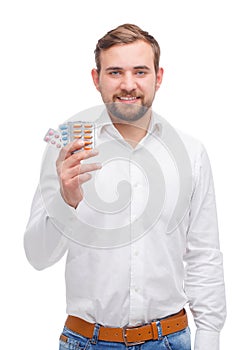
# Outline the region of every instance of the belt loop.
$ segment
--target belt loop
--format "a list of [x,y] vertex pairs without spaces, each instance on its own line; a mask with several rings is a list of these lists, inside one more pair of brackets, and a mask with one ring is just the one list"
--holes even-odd
[[97,344],[98,339],[99,335],[99,333],[100,325],[96,323],[94,327],[93,335],[91,340],[91,344],[95,344],[93,345]]
[[161,324],[160,321],[156,321],[156,324],[158,332],[158,340],[162,340],[163,339],[162,330]]
[[157,326],[155,321],[154,319],[151,323],[152,330],[152,334],[153,338],[151,339],[156,340],[157,340],[158,333]]

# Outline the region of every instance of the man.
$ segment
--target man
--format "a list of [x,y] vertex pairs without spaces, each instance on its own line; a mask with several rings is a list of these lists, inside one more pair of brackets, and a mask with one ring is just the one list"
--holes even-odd
[[[45,197],[43,186],[36,192],[25,236],[25,248],[28,259],[35,268],[42,269],[54,264],[67,252],[66,276],[68,317],[60,341],[60,349],[74,348],[91,349],[124,349],[128,347],[145,350],[156,349],[191,350],[189,330],[184,306],[188,302],[196,324],[195,350],[219,350],[219,334],[225,319],[225,295],[221,254],[219,248],[217,221],[213,182],[209,160],[204,147],[199,141],[173,129],[159,116],[152,112],[152,104],[156,93],[162,83],[163,69],[159,66],[160,48],[155,39],[135,25],[124,24],[109,32],[98,41],[95,52],[97,68],[92,70],[93,81],[103,100],[107,112],[104,118],[99,118],[96,140],[98,150],[83,150],[83,142],[73,141],[63,148],[58,155],[53,153],[57,175],[41,176],[49,195]],[[85,186],[92,183],[90,171],[94,175],[98,190],[107,198],[118,181],[125,179],[131,186],[131,190],[124,186],[122,204],[119,211],[109,203],[105,210],[101,211],[88,205],[87,198],[93,197]],[[113,164],[109,167],[103,162],[89,162],[90,158],[102,155]],[[49,178],[55,178],[56,185],[48,185]],[[72,214],[78,221],[68,230],[73,221]],[[173,224],[171,218],[177,208],[182,210],[176,212]],[[61,219],[65,211],[67,216]],[[159,199],[163,205],[161,209]]]

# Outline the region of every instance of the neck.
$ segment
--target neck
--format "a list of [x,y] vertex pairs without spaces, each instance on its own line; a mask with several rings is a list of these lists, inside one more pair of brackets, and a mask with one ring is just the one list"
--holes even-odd
[[145,115],[143,117],[136,121],[131,122],[129,121],[124,121],[111,115],[110,116],[111,119],[115,127],[126,141],[133,147],[135,148],[136,146],[147,133],[151,117],[152,114],[150,108]]

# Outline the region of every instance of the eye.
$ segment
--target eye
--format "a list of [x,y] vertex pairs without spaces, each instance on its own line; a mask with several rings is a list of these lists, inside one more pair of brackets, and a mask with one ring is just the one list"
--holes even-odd
[[113,76],[117,76],[121,74],[121,72],[119,71],[112,71],[108,73]]
[[147,73],[144,71],[138,71],[137,70],[136,75],[141,76],[145,75]]

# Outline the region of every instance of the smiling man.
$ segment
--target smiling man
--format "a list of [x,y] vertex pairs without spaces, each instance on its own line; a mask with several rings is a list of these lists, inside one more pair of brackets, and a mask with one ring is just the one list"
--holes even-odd
[[[87,160],[98,155],[98,151],[82,150],[83,143],[75,141],[64,147],[53,161],[57,172],[48,177],[56,180],[56,185],[46,207],[41,188],[36,192],[25,236],[25,248],[28,259],[35,268],[42,269],[54,264],[67,252],[66,278],[68,318],[60,338],[60,349],[121,350],[128,348],[134,350],[191,350],[190,333],[185,308],[188,303],[197,327],[194,350],[219,350],[219,334],[225,319],[225,297],[222,258],[220,251],[213,181],[210,163],[204,146],[197,140],[172,128],[152,110],[152,104],[163,79],[163,69],[159,66],[160,48],[153,36],[133,24],[124,24],[110,31],[98,41],[95,52],[96,68],[91,71],[95,87],[100,93],[106,107],[108,120],[100,126],[97,135],[97,148],[108,156],[108,161],[114,160],[111,168],[101,166],[98,162],[91,163]],[[123,175],[131,186],[132,192],[124,190],[125,196],[129,196],[127,205],[112,212],[108,206],[105,212],[88,207],[82,185],[91,179],[91,172],[99,170],[96,182],[103,194],[108,196]],[[63,235],[57,225],[61,214],[54,215],[58,209],[64,211],[71,210],[77,218],[86,219],[87,225],[79,226],[84,238],[92,235],[95,245],[82,244]],[[125,244],[98,246],[97,234],[101,225],[110,237],[113,231],[117,238],[131,237]],[[186,210],[180,221],[176,215],[174,227],[169,232],[170,219],[179,200],[182,186]],[[163,208],[157,221],[156,217],[158,198],[163,198]],[[46,189],[51,190],[52,186],[46,183]],[[149,176],[144,180],[143,173]]]
[[[146,112],[151,108],[156,92],[162,81],[163,69],[158,66],[158,62],[155,62],[155,51],[158,50],[158,46],[154,47],[149,43],[143,40],[138,40],[133,43],[129,43],[126,45],[117,45],[101,51],[96,50],[96,55],[100,55],[97,61],[101,62],[97,68],[92,70],[92,75],[96,88],[100,91],[103,101],[108,106],[111,116],[130,122],[136,121],[145,115]],[[148,124],[150,117],[150,111],[146,118]]]

